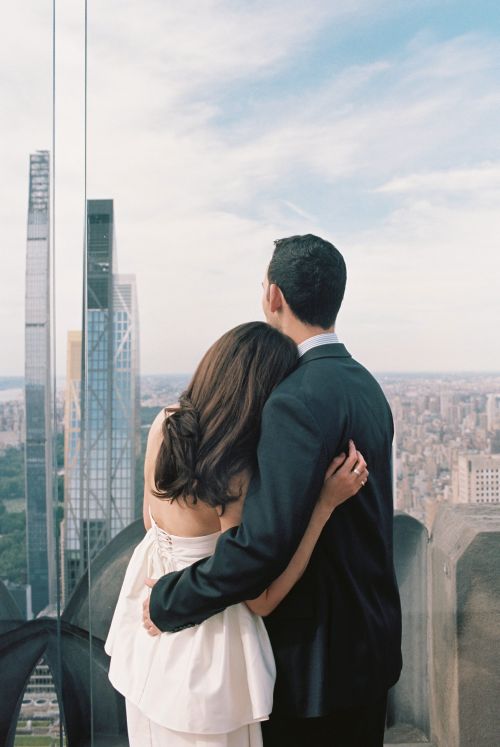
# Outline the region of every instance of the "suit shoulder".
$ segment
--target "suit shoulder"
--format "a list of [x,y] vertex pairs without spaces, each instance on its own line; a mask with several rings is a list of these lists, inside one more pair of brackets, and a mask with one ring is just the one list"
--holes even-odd
[[369,398],[390,410],[389,404],[381,386],[375,377],[363,364],[351,357],[321,357],[304,363],[296,368],[274,391],[276,395],[285,394],[295,398],[309,408],[316,411],[316,406],[322,407],[325,400],[346,403],[360,396]]
[[299,366],[295,369],[274,389],[267,401],[271,401],[277,398],[288,398],[295,399],[300,402],[304,402],[304,367]]
[[364,377],[367,382],[387,401],[386,396],[381,384],[374,374],[370,371],[362,364],[358,361],[353,358],[352,361]]

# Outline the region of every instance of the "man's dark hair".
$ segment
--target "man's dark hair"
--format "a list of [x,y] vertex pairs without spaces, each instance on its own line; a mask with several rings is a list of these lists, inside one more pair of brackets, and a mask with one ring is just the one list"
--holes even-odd
[[268,270],[268,283],[275,284],[280,288],[291,310],[301,322],[326,329],[334,324],[344,296],[346,281],[346,265],[341,253],[330,243],[312,234],[294,236],[275,241],[275,249]]

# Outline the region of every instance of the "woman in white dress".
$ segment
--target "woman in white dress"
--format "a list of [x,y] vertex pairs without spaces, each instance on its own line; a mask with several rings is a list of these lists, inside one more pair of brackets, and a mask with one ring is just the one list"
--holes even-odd
[[258,599],[230,606],[198,625],[172,633],[153,635],[143,626],[142,609],[149,592],[145,579],[155,579],[212,554],[220,533],[240,522],[243,501],[254,465],[262,410],[269,394],[297,364],[297,346],[290,339],[265,323],[254,322],[238,326],[221,337],[206,353],[178,405],[165,408],[158,415],[150,428],[145,459],[144,520],[147,534],[135,548],[127,569],[104,648],[110,660],[109,677],[115,688],[125,696],[130,747],[262,747],[260,723],[271,713],[275,671],[273,654],[262,618],[274,609],[303,574],[324,525],[337,505],[357,492],[368,476],[364,459],[351,443],[348,455],[338,455],[331,465],[305,535],[288,567]]

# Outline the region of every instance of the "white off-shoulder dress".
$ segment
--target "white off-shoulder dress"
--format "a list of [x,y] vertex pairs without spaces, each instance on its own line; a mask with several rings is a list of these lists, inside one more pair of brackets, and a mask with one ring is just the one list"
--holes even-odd
[[150,636],[142,625],[142,603],[150,592],[144,581],[145,577],[158,578],[171,571],[180,570],[213,553],[220,532],[197,537],[182,537],[170,534],[156,524],[150,512],[152,525],[141,542],[137,545],[129,562],[104,648],[110,657],[109,678],[114,687],[125,696],[130,747],[262,747],[260,722],[267,719],[271,711],[275,674],[275,663],[267,632],[261,618],[250,611],[244,603],[233,605],[200,624],[172,633],[164,632],[157,636]]

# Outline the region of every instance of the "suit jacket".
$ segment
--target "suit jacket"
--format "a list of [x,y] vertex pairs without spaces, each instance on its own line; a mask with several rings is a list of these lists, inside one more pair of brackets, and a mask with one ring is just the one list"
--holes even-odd
[[368,481],[358,494],[336,509],[323,531],[304,576],[272,614],[265,619],[276,659],[277,673],[273,713],[303,717],[327,715],[333,708],[359,706],[373,702],[398,680],[401,668],[401,609],[393,562],[392,438],[393,426],[391,411],[382,390],[371,374],[353,359],[341,343],[318,346],[302,356],[296,369],[273,391],[264,408],[257,456],[258,466],[246,496],[241,525],[221,534],[214,555],[179,572],[168,574],[157,581],[150,596],[150,617],[162,631],[174,631],[199,623],[228,606],[258,596],[287,566],[305,531],[323,481],[326,469],[333,456],[347,449],[350,437],[365,457],[370,472]]

